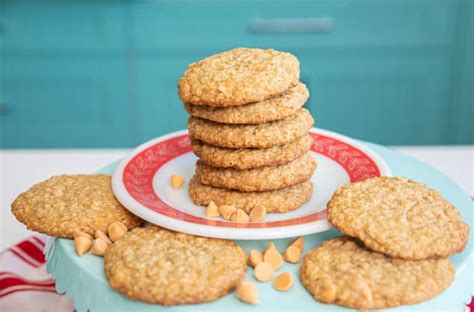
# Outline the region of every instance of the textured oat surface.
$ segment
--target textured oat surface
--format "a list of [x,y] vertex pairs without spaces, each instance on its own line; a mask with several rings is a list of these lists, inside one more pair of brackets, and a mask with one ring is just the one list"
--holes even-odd
[[314,141],[310,135],[306,134],[292,142],[286,144],[263,149],[235,149],[223,148],[206,144],[199,141],[192,141],[193,152],[204,162],[209,165],[214,167],[225,168],[248,169],[283,164],[293,160],[303,155],[309,151]]
[[282,119],[295,114],[306,102],[309,96],[309,91],[303,83],[299,83],[296,87],[291,88],[280,95],[275,96],[260,102],[243,105],[227,107],[215,107],[198,105],[194,105],[186,103],[185,108],[190,115],[217,122],[229,124],[258,124]]
[[201,206],[207,206],[212,199],[217,205],[231,205],[244,210],[248,213],[254,208],[258,206],[264,206],[267,212],[274,213],[283,213],[297,209],[305,203],[310,200],[313,190],[313,186],[311,181],[307,181],[290,187],[274,191],[258,192],[243,192],[222,188],[217,188],[200,183],[198,177],[194,177],[190,180],[189,187],[189,194],[194,203]]
[[407,259],[424,259],[430,257],[445,257],[463,250],[467,241],[469,230],[468,225],[461,221],[459,212],[436,191],[428,188],[424,185],[404,178],[388,177],[380,177],[346,185],[337,190],[328,204],[328,218],[331,223],[344,234],[358,238],[370,249],[395,257]]
[[286,164],[275,166],[270,166],[253,169],[247,169],[243,170],[228,168],[217,168],[206,165],[203,161],[196,162],[196,175],[203,184],[219,187],[249,192],[252,191],[264,191],[280,189],[297,184],[310,179],[317,165],[316,161],[311,153],[309,152],[304,155]]
[[231,241],[193,236],[188,234],[173,232],[151,225],[147,227],[135,229],[127,234],[108,248],[104,256],[105,271],[110,287],[133,299],[153,303],[168,305],[188,304],[206,302],[215,300],[231,292],[244,277],[247,267],[245,254],[238,245]]
[[289,53],[276,51],[271,49],[266,50],[245,48],[238,48],[213,55],[190,65],[179,81],[178,86],[179,96],[183,102],[200,105],[221,106],[232,106],[261,101],[267,98],[281,93],[297,84],[299,80],[299,63],[296,57]]
[[420,260],[416,261],[390,258],[384,255],[366,249],[360,241],[345,237],[337,237],[324,242],[320,247],[310,250],[304,259],[300,270],[301,280],[306,289],[318,300],[327,303],[333,303],[349,307],[361,309],[379,309],[407,304],[413,304],[432,298],[448,288],[454,279],[455,269],[448,258]]
[[102,174],[97,175],[68,175],[56,176],[37,184],[18,196],[12,205],[12,211],[18,220],[26,225],[28,229],[52,236],[67,238],[73,238],[74,230],[80,230],[93,236],[97,229],[107,232],[108,225],[119,220],[127,225],[129,229],[141,225],[143,221],[126,210],[115,198],[111,186],[111,176]]
[[291,142],[307,133],[309,129],[313,126],[314,121],[309,112],[305,109],[301,109],[294,115],[285,118],[281,120],[257,125],[235,125],[223,124],[210,121],[195,117],[191,117],[188,122],[189,133],[190,139],[199,140],[211,145],[230,148],[266,148]]

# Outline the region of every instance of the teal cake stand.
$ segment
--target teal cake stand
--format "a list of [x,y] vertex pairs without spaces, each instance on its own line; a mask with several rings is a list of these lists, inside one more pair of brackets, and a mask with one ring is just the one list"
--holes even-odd
[[[299,265],[285,263],[279,271],[291,271],[296,278],[296,282],[292,289],[284,293],[273,290],[271,282],[265,283],[255,282],[259,290],[261,304],[256,306],[248,305],[237,300],[234,293],[228,295],[214,302],[197,305],[186,305],[165,307],[131,300],[109,288],[103,269],[103,258],[95,256],[88,256],[78,257],[75,252],[72,240],[50,238],[48,242],[45,251],[47,262],[47,270],[56,281],[56,288],[59,293],[64,293],[74,301],[75,306],[78,311],[190,311],[273,311],[281,310],[292,311],[310,310],[315,311],[332,311],[349,310],[339,306],[323,304],[316,301],[305,289],[299,281]],[[426,184],[439,191],[461,212],[463,220],[472,227],[473,221],[472,205],[470,197],[463,192],[461,188],[440,172],[414,159],[377,145],[367,143],[367,145],[379,153],[388,164],[394,175],[408,177]],[[392,311],[464,311],[466,304],[470,302],[471,296],[474,292],[473,279],[472,230],[469,241],[464,252],[451,258],[457,270],[456,277],[451,287],[433,299],[419,304],[388,309]],[[341,234],[334,229],[326,232],[305,236],[305,255],[308,250],[320,245],[323,241]],[[255,248],[262,250],[268,245],[269,241],[236,241],[245,251]],[[289,244],[290,239],[274,240],[279,249],[283,250]],[[113,163],[99,171],[103,173],[112,173],[117,163]],[[251,268],[247,273],[247,278],[253,280]]]

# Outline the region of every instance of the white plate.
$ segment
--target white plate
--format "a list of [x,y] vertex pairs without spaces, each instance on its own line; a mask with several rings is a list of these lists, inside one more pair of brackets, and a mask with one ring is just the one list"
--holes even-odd
[[311,149],[318,163],[318,167],[312,178],[314,185],[314,192],[310,201],[295,211],[282,214],[267,214],[265,222],[244,224],[231,222],[220,218],[206,218],[203,207],[193,204],[188,194],[188,185],[176,190],[170,186],[170,175],[180,175],[188,182],[194,174],[196,157],[192,152],[187,130],[171,133],[147,142],[139,146],[120,162],[113,173],[112,186],[116,197],[129,210],[147,221],[172,230],[203,236],[230,239],[240,239],[253,240],[291,237],[321,232],[331,228],[326,218],[326,205],[335,190],[346,183],[360,181],[370,177],[385,175],[391,176],[390,169],[380,156],[362,144],[347,137],[325,130],[313,128],[309,131],[315,141]]

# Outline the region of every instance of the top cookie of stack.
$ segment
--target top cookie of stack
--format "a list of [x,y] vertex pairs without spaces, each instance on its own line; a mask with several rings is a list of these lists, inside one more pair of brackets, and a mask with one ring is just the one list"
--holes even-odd
[[208,57],[198,62],[191,64],[178,83],[179,95],[190,115],[188,126],[194,152],[200,159],[197,163],[196,177],[190,182],[190,196],[196,204],[206,205],[212,200],[220,205],[231,204],[248,212],[254,207],[267,201],[272,191],[271,197],[278,197],[284,191],[287,197],[292,197],[291,204],[280,207],[276,203],[267,208],[268,212],[284,212],[298,208],[311,197],[312,189],[310,179],[316,167],[316,162],[309,152],[312,142],[311,137],[306,133],[313,125],[314,121],[309,112],[302,107],[309,97],[309,92],[305,85],[299,81],[299,63],[296,57],[289,53],[262,49],[238,48]]
[[261,101],[272,96],[280,94],[292,87],[297,86],[299,79],[299,63],[296,57],[288,53],[280,52],[270,49],[266,50],[245,48],[237,48],[211,56],[189,65],[188,69],[178,82],[179,96],[184,103],[217,107],[236,106]]

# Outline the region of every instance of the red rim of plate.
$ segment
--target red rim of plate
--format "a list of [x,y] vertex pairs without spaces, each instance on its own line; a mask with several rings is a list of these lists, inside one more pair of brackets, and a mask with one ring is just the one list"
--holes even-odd
[[[202,225],[211,226],[237,228],[269,228],[299,225],[326,219],[326,210],[300,217],[285,220],[257,223],[237,223],[226,221],[209,219],[196,216],[180,211],[164,202],[155,191],[153,187],[153,179],[158,170],[171,160],[185,154],[193,151],[187,133],[182,133],[157,142],[141,151],[127,162],[123,170],[122,181],[125,189],[132,198],[143,206],[154,212],[170,218]],[[380,170],[373,158],[360,149],[336,138],[318,133],[309,132],[314,140],[311,150],[332,159],[344,168],[350,178],[350,182],[356,182],[381,175]]]

